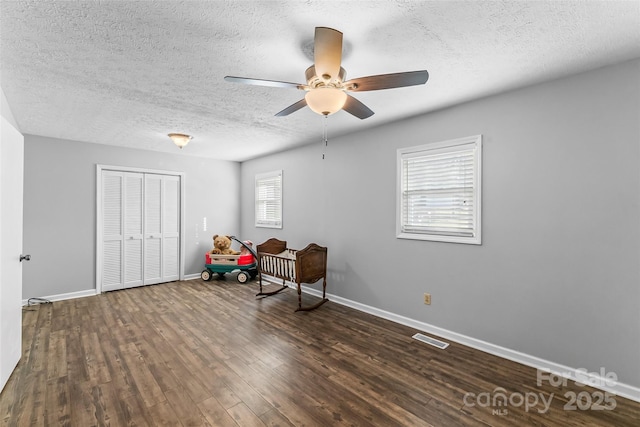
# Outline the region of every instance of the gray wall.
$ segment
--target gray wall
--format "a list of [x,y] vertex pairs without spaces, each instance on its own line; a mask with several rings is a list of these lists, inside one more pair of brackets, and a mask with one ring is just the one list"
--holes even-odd
[[[202,159],[180,154],[176,146],[176,155],[87,143],[25,135],[24,204],[24,252],[32,255],[32,260],[23,267],[23,299],[56,295],[95,289],[96,207],[96,164],[185,172],[185,212],[185,275],[199,274],[204,265],[204,253],[212,248],[212,234],[237,234],[239,230],[239,163]],[[203,220],[207,217],[207,231],[203,231]],[[168,139],[164,143],[172,144]]]
[[[329,293],[569,367],[615,372],[621,382],[640,387],[640,267],[640,60],[629,62],[495,96],[344,137],[330,139],[326,160],[321,160],[321,143],[242,163],[241,236],[260,242],[272,236],[289,241],[289,247],[300,248],[313,241],[329,247]],[[396,181],[396,149],[477,134],[483,134],[483,241],[481,246],[395,239]],[[254,174],[283,168],[284,201],[283,230],[257,229],[253,223]],[[432,306],[423,305],[422,293],[432,293]]]

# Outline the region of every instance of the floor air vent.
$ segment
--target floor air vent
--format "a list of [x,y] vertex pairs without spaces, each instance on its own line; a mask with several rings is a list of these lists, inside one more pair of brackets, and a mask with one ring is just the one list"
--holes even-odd
[[420,333],[417,333],[411,337],[415,339],[426,343],[436,347],[440,349],[444,349],[449,346],[449,344],[445,342],[436,339],[425,335]]

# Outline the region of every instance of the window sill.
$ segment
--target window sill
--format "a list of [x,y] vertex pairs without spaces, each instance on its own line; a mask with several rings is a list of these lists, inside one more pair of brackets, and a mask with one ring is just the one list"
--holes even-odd
[[396,238],[400,239],[419,240],[452,243],[466,244],[481,245],[481,240],[480,236],[467,237],[457,236],[436,235],[432,234],[412,233],[401,233],[403,232],[397,234]]

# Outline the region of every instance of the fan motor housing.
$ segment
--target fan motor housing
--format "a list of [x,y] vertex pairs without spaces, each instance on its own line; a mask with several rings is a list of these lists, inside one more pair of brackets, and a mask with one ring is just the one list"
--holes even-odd
[[338,76],[335,77],[331,76],[317,76],[316,70],[314,64],[305,70],[305,77],[310,88],[316,88],[320,86],[331,86],[337,88],[341,88],[346,76],[346,71],[341,66]]

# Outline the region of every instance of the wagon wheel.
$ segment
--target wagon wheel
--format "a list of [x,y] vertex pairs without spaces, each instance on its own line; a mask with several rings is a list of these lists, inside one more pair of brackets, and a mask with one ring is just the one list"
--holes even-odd
[[201,279],[205,281],[209,281],[211,278],[211,272],[207,269],[206,269],[202,271],[201,275]]
[[249,279],[249,275],[247,272],[243,271],[242,271],[238,273],[237,278],[238,282],[242,284],[246,283]]

